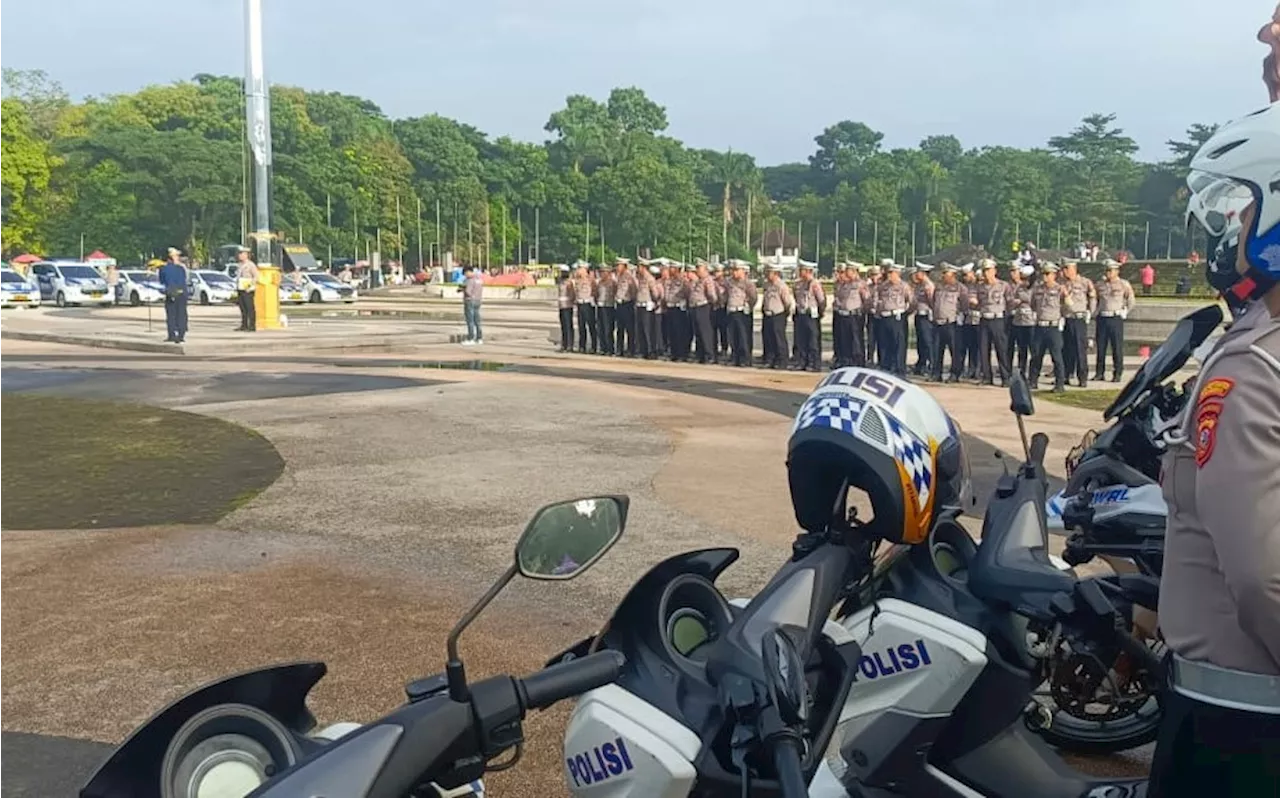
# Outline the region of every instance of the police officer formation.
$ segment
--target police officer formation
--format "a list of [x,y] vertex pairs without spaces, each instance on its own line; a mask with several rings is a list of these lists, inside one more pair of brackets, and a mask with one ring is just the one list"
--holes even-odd
[[[1119,263],[1107,261],[1105,277],[1095,282],[1079,275],[1076,263],[1020,259],[1008,264],[1008,280],[999,278],[1000,265],[992,258],[962,265],[917,263],[912,269],[885,258],[877,266],[848,261],[836,265],[831,297],[814,274],[815,264],[800,260],[797,279],[789,284],[778,269],[765,265],[763,284],[757,287],[747,261],[681,263],[664,258],[652,260],[617,258],[611,268],[580,262],[559,267],[558,302],[562,352],[811,371],[849,366],[875,366],[895,375],[939,382],[1007,383],[1014,367],[1037,389],[1047,353],[1052,368],[1053,390],[1061,392],[1073,375],[1080,387],[1087,386],[1089,333],[1098,342],[1093,379],[1104,380],[1107,354],[1111,356],[1111,381],[1120,382],[1124,364],[1124,321],[1134,304],[1133,288],[1119,276]],[[824,323],[830,313],[831,360],[823,360]],[[916,357],[909,373],[906,353],[913,323]],[[755,358],[755,317],[761,316],[761,357]]]

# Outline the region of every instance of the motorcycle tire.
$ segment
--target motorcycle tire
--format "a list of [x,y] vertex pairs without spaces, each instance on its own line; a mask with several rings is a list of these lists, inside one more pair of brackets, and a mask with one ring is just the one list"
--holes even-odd
[[[1041,729],[1028,721],[1028,728],[1048,744],[1070,753],[1093,756],[1114,754],[1133,749],[1154,742],[1157,737],[1162,715],[1158,700],[1154,697],[1138,713],[1122,719],[1103,724],[1081,720],[1062,710],[1055,710],[1051,724]],[[1153,712],[1150,705],[1155,704]]]

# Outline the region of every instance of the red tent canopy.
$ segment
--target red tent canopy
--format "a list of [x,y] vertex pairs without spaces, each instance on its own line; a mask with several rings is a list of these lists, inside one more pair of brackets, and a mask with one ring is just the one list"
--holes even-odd
[[86,260],[101,260],[108,259],[110,256],[100,250],[95,250],[87,256]]
[[42,259],[38,256],[30,253],[26,253],[15,257],[10,261],[14,263],[27,264],[37,262]]

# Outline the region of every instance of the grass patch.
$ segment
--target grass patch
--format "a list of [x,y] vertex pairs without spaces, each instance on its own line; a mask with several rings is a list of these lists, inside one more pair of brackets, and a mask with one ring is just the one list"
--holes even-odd
[[1056,394],[1051,392],[1043,391],[1036,394],[1036,400],[1044,400],[1100,412],[1104,411],[1114,400],[1119,393],[1119,389],[1088,389],[1084,390],[1070,390],[1064,393]]
[[249,429],[211,417],[147,406],[7,392],[0,397],[0,424],[4,477],[0,524],[7,529],[71,529],[213,522],[250,500],[277,479],[285,466],[282,457],[264,437]]

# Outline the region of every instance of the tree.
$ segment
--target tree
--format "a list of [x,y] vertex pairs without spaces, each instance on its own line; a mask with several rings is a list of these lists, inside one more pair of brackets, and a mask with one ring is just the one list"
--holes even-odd
[[884,135],[862,123],[845,120],[827,128],[815,140],[819,150],[810,158],[810,166],[818,172],[844,174],[850,174],[861,164],[878,152]]
[[1170,140],[1166,142],[1174,157],[1174,163],[1183,169],[1188,169],[1194,156],[1199,150],[1216,132],[1219,126],[1196,123],[1187,128],[1185,140]]

